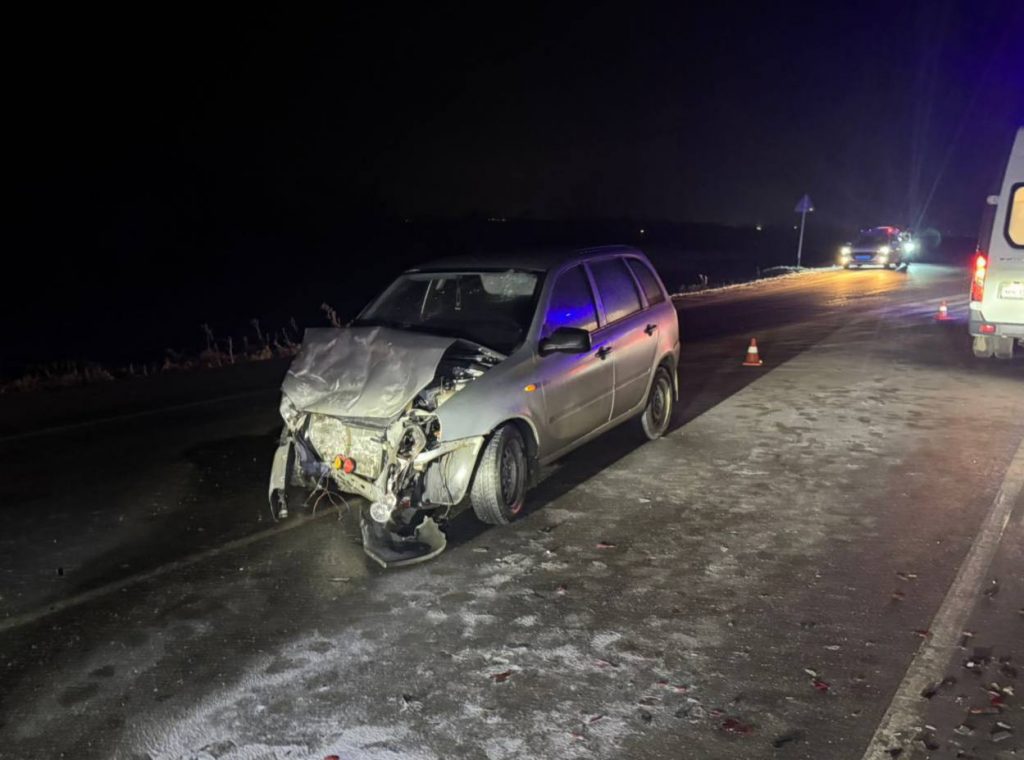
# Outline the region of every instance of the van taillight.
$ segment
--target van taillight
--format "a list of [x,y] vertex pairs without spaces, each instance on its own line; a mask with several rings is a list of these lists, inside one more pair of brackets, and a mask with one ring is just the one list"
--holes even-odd
[[975,260],[975,264],[974,273],[971,286],[970,300],[974,302],[980,302],[983,300],[984,286],[987,269],[987,259],[984,253],[978,253]]

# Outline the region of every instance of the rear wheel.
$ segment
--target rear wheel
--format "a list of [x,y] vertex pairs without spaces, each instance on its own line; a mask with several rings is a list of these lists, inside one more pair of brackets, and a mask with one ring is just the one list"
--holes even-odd
[[640,417],[641,430],[650,441],[661,437],[667,430],[671,421],[674,405],[673,383],[668,370],[664,367],[657,367],[644,410]]
[[511,423],[498,428],[492,435],[481,455],[471,488],[470,499],[475,514],[481,521],[490,524],[507,524],[516,518],[523,508],[528,477],[528,462],[525,444],[519,430]]

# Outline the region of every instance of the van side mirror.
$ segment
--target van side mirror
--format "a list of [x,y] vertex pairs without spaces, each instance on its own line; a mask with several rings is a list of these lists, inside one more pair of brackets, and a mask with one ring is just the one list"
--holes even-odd
[[539,346],[539,352],[542,357],[556,352],[577,354],[589,351],[592,346],[589,332],[579,328],[559,327],[549,336],[541,340]]

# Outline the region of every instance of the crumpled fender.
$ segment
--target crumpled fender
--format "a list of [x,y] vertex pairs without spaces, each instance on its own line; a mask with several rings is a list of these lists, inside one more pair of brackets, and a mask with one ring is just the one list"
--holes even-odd
[[278,446],[273,456],[268,489],[268,498],[273,506],[275,492],[283,491],[287,488],[289,475],[293,464],[293,443],[290,436],[282,436]]

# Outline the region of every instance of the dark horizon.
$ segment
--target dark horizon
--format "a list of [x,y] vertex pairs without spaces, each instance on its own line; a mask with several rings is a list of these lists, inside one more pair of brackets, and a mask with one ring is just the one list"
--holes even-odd
[[243,320],[272,304],[275,290],[296,296],[310,281],[344,283],[337,261],[385,274],[408,252],[390,253],[372,241],[375,220],[480,218],[583,219],[785,227],[796,222],[793,206],[805,191],[816,201],[812,224],[819,230],[848,230],[884,223],[972,236],[1017,126],[1024,123],[1024,46],[1024,4],[1008,0],[982,4],[945,0],[832,8],[805,1],[770,8],[741,2],[684,11],[673,5],[568,4],[515,7],[515,13],[459,7],[421,9],[363,8],[317,17],[268,12],[160,15],[151,10],[66,12],[56,19],[26,11],[16,20],[13,157],[15,198],[5,321],[18,326],[18,340],[58,359],[88,330],[106,335],[126,319],[155,330],[159,322],[181,322],[180,330],[232,310]]

